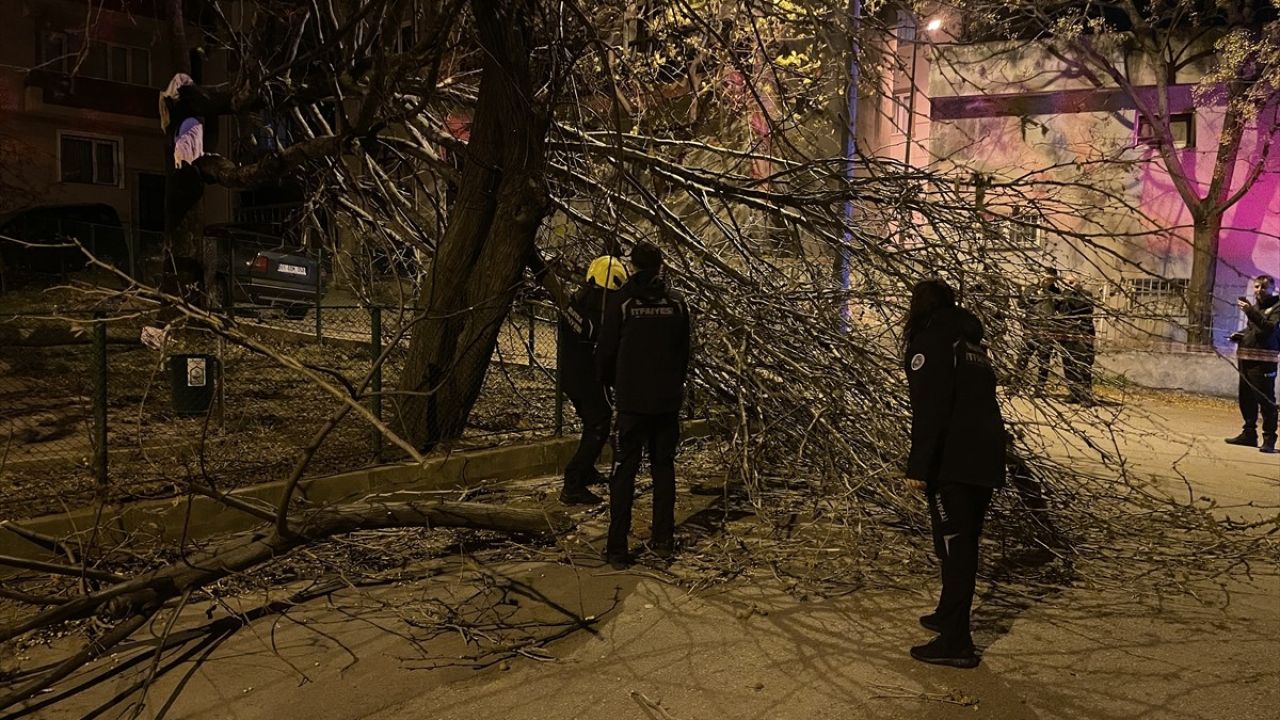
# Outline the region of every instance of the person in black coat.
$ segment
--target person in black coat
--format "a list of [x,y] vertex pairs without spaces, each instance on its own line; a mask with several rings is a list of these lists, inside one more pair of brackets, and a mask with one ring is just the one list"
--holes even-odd
[[927,493],[935,551],[941,564],[942,590],[936,611],[919,619],[923,626],[940,634],[934,641],[910,649],[912,657],[925,662],[968,668],[978,665],[969,625],[978,564],[979,539],[994,489],[1004,486],[1007,437],[996,395],[996,378],[983,343],[983,326],[972,313],[956,306],[954,291],[942,280],[925,280],[914,286],[905,329],[904,365],[908,380],[911,411],[911,447],[906,470],[907,486]]
[[1275,279],[1268,275],[1258,275],[1252,282],[1256,303],[1251,303],[1247,297],[1240,297],[1236,305],[1246,314],[1247,326],[1229,338],[1238,344],[1239,374],[1238,401],[1244,423],[1242,431],[1238,436],[1225,440],[1229,444],[1253,447],[1258,445],[1257,425],[1258,415],[1262,416],[1263,440],[1260,451],[1275,454],[1277,441],[1277,404],[1276,400],[1277,358],[1280,353],[1280,298],[1276,294]]
[[605,387],[598,377],[594,357],[600,327],[603,319],[606,295],[621,288],[628,277],[622,259],[605,255],[598,258],[590,265],[585,283],[570,299],[562,311],[558,328],[558,366],[562,386],[582,422],[582,432],[578,448],[566,467],[559,500],[566,504],[598,504],[603,500],[588,489],[590,485],[604,481],[594,465],[609,438],[612,410]]
[[[1017,373],[1021,374],[1029,368],[1034,368],[1036,384],[1034,392],[1041,395],[1046,388],[1053,358],[1057,346],[1054,329],[1057,305],[1061,292],[1058,282],[1058,272],[1051,268],[1040,281],[1028,290],[1023,300],[1024,314],[1024,344],[1016,364]],[[1024,381],[1030,383],[1030,377]]]
[[1081,284],[1079,277],[1073,274],[1069,274],[1064,277],[1065,288],[1059,300],[1059,315],[1063,329],[1062,352],[1065,378],[1068,390],[1068,401],[1089,405],[1093,403],[1093,365],[1095,358],[1096,328],[1094,318],[1094,301]]
[[688,306],[680,296],[667,288],[662,276],[661,250],[648,242],[638,243],[630,254],[634,272],[624,287],[609,299],[597,352],[598,371],[603,382],[614,389],[617,412],[617,466],[610,483],[610,523],[605,554],[609,563],[616,568],[626,567],[630,561],[628,547],[636,477],[643,453],[647,448],[654,485],[653,513],[650,547],[657,556],[668,559],[674,552],[675,458],[679,440],[679,417],[690,358],[691,321]]

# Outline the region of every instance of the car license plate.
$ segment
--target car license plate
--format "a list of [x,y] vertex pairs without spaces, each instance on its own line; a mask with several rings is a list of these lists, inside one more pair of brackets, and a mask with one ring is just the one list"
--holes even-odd
[[307,269],[302,266],[293,265],[284,263],[280,263],[277,268],[279,272],[287,274],[305,277],[307,276]]

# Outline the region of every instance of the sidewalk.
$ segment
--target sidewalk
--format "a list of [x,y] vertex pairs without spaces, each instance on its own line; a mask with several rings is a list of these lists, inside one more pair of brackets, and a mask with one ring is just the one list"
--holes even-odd
[[[261,621],[216,647],[186,681],[186,690],[167,717],[219,719],[313,718],[326,720],[525,719],[597,718],[666,720],[855,718],[1045,720],[1160,718],[1183,720],[1269,720],[1280,705],[1280,581],[1273,566],[1251,586],[1230,582],[1226,607],[1205,607],[1183,596],[1160,601],[1078,586],[1036,602],[981,584],[975,611],[975,639],[984,652],[984,663],[972,672],[924,665],[909,659],[906,649],[930,636],[916,625],[916,617],[932,608],[926,592],[871,590],[817,602],[800,601],[772,586],[737,583],[694,595],[660,581],[660,571],[640,565],[625,573],[613,572],[584,550],[574,563],[496,563],[489,567],[465,566],[449,579],[403,583],[373,592],[380,602],[346,591],[295,610],[287,620]],[[422,646],[395,633],[401,607],[421,607],[430,587],[464,594],[477,576],[510,595],[525,617],[564,622],[566,612],[598,620],[537,652],[480,670],[451,667],[423,671]],[[1140,412],[1124,411],[1132,430],[1119,440],[1146,469],[1185,467],[1198,493],[1273,503],[1280,500],[1280,458],[1220,444],[1220,435],[1238,425],[1226,404],[1187,407],[1151,399]],[[436,662],[447,664],[470,647],[457,637],[427,644]],[[579,528],[577,541],[598,542],[605,518],[597,511]],[[80,717],[89,696],[40,717]],[[185,671],[181,668],[164,677],[154,696],[161,699]],[[126,687],[125,678],[92,691],[99,700]],[[680,492],[682,511],[696,509],[696,497]],[[904,578],[903,587],[929,585],[931,578]],[[160,700],[142,717],[153,717]]]

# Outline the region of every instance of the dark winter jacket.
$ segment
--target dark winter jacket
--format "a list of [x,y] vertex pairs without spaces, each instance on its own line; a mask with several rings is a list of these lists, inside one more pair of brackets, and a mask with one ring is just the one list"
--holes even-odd
[[984,329],[978,319],[969,311],[959,308],[947,308],[937,312],[908,341],[905,356],[912,416],[911,447],[906,474],[908,478],[924,480],[931,490],[948,484],[957,483],[996,488],[1005,483],[1005,454],[1007,438],[996,396],[996,379],[982,342]]
[[1091,296],[1081,289],[1068,289],[1061,296],[1058,302],[1058,316],[1060,320],[1060,326],[1064,334],[1064,339],[1091,344],[1094,340],[1096,333],[1094,317],[1094,304]]
[[595,350],[603,317],[605,290],[595,285],[586,285],[579,289],[562,312],[558,326],[559,353],[558,360],[562,384],[566,393],[571,397],[580,397],[598,387],[600,383],[594,360]]
[[1024,298],[1023,302],[1028,322],[1039,327],[1045,326],[1057,312],[1057,302],[1060,295],[1060,291],[1056,283],[1048,286],[1036,285],[1029,289]]
[[601,380],[615,389],[615,406],[620,413],[655,414],[678,412],[681,408],[690,355],[691,322],[687,305],[679,295],[667,289],[660,276],[650,270],[634,273],[626,284],[609,298],[596,358]]
[[1274,295],[1244,310],[1249,323],[1239,334],[1239,349],[1238,354],[1241,359],[1257,362],[1277,363],[1277,354],[1280,350],[1280,296]]

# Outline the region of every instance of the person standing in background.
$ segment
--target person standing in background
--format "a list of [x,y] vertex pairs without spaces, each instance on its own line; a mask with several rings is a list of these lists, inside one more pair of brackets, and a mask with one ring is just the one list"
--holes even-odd
[[1277,453],[1277,405],[1276,401],[1277,357],[1280,352],[1280,296],[1276,296],[1276,284],[1273,276],[1262,274],[1252,280],[1254,303],[1241,296],[1236,303],[1246,316],[1247,323],[1244,329],[1230,336],[1231,341],[1238,343],[1239,372],[1238,401],[1244,424],[1241,434],[1225,440],[1228,444],[1258,447],[1257,427],[1258,415],[1262,416],[1263,439],[1260,452]]

